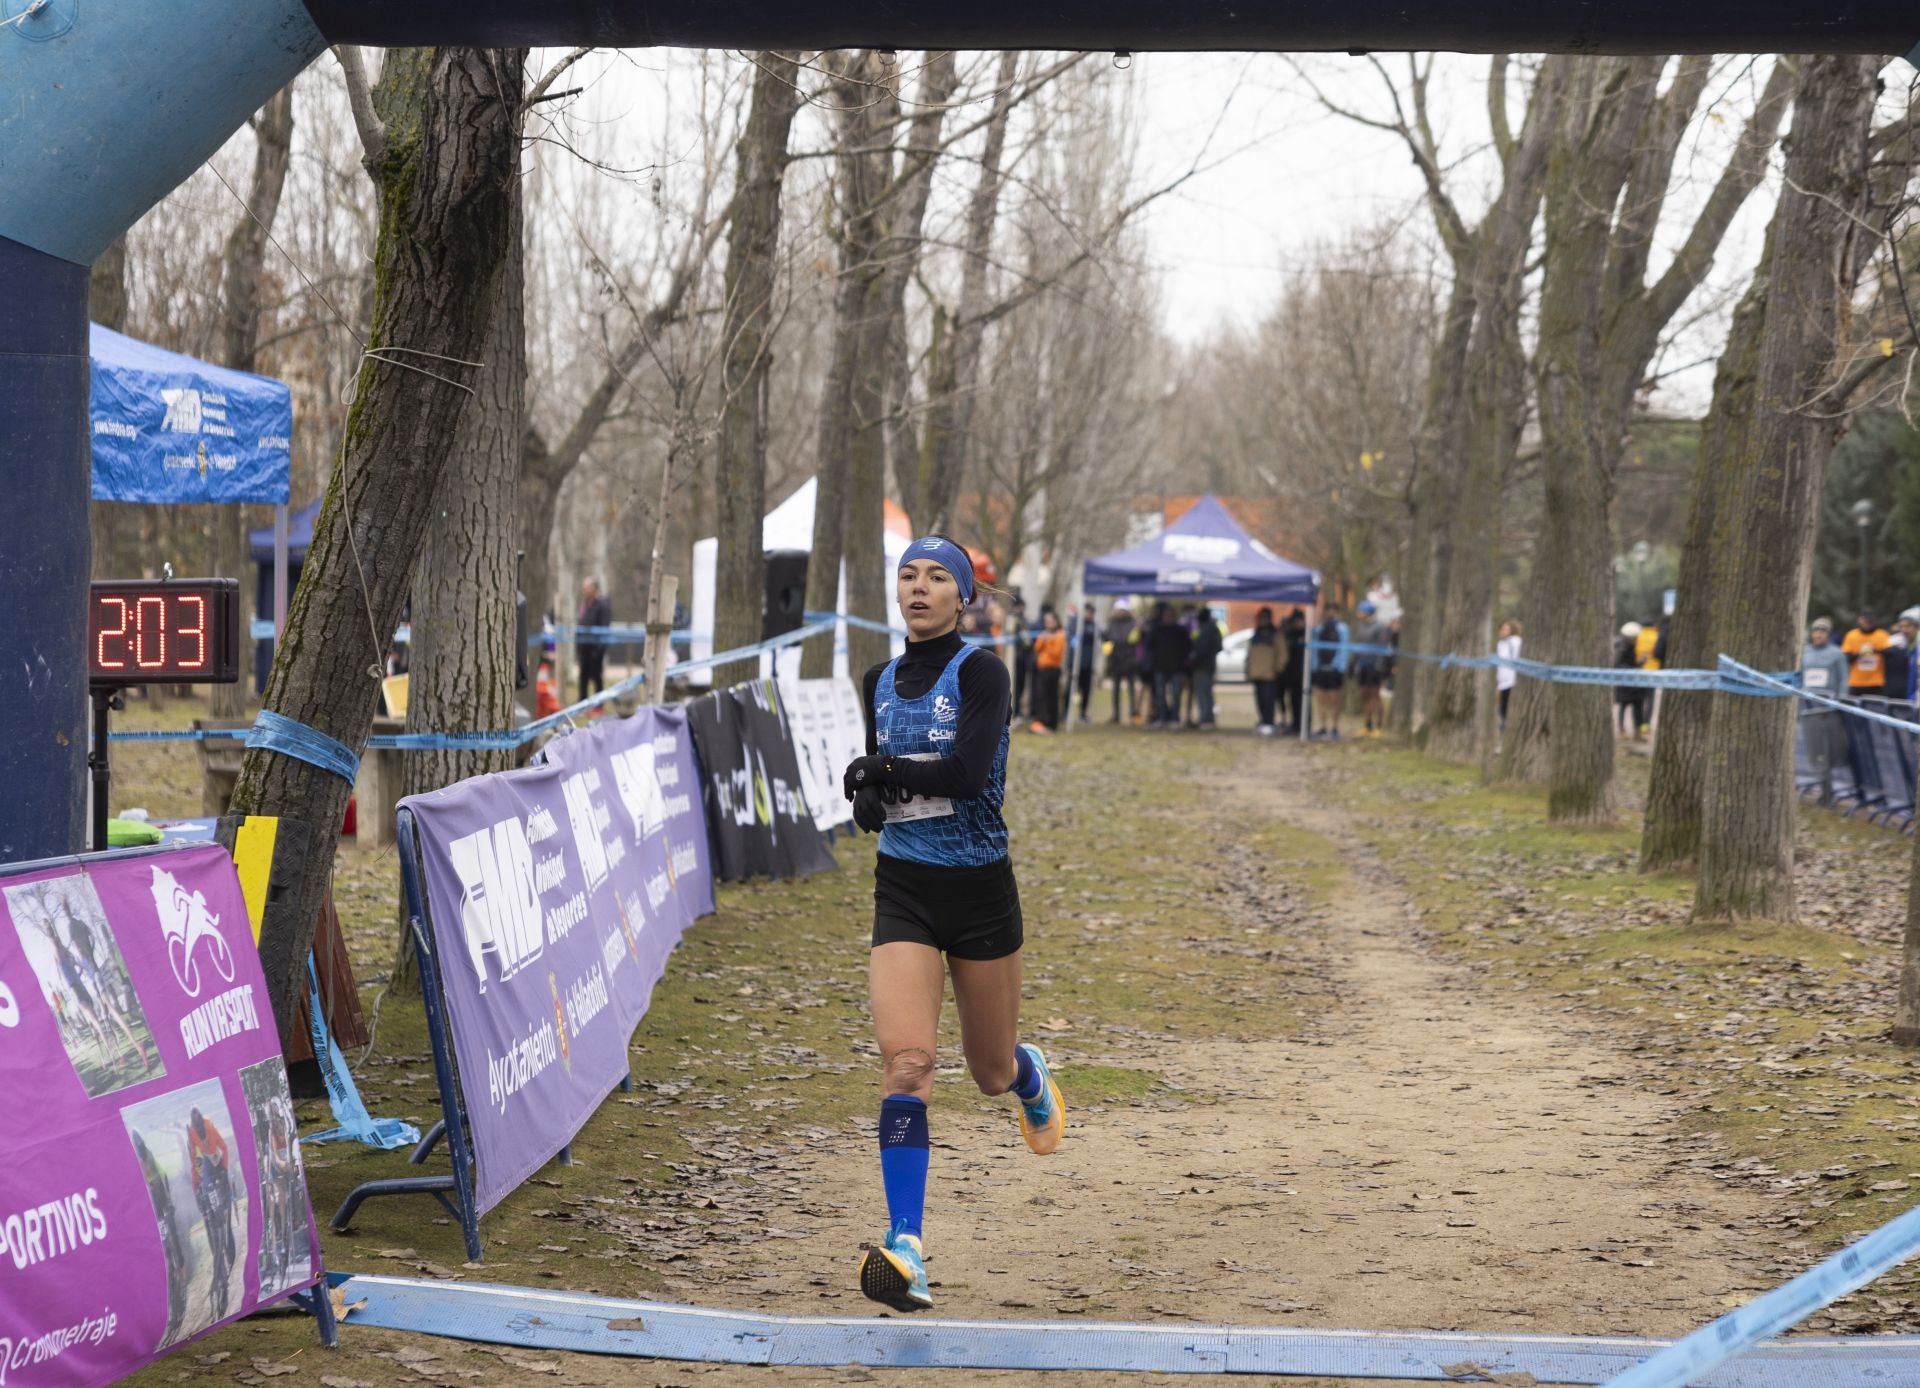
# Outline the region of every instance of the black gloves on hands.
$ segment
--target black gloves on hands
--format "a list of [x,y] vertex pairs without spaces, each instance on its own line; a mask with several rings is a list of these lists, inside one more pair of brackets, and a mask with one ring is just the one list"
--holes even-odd
[[843,777],[843,789],[846,799],[853,800],[862,788],[891,785],[893,764],[891,757],[868,755],[856,758],[848,764]]
[[857,827],[869,833],[879,834],[886,825],[885,806],[888,800],[886,790],[877,785],[867,785],[853,795],[853,818]]

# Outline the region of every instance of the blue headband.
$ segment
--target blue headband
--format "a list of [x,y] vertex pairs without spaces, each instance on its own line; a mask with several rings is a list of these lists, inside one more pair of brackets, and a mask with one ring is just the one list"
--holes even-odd
[[902,556],[901,567],[916,560],[929,559],[946,569],[954,579],[959,589],[963,606],[970,605],[973,599],[975,582],[972,564],[967,552],[949,540],[938,536],[927,536],[913,541]]

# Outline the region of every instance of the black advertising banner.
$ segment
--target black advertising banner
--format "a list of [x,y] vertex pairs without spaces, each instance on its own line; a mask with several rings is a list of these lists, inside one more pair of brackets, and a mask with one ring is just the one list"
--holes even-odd
[[755,876],[792,877],[811,875],[837,866],[807,804],[797,755],[774,681],[761,678],[689,702],[686,707],[702,772],[702,790],[713,853],[713,873],[719,880],[744,880]]

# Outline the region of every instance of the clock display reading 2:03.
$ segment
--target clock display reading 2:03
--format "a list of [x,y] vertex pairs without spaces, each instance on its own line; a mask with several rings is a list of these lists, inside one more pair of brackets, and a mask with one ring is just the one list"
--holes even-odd
[[134,685],[150,683],[228,683],[238,678],[238,585],[236,579],[94,582],[90,594],[88,632],[90,682],[97,685]]

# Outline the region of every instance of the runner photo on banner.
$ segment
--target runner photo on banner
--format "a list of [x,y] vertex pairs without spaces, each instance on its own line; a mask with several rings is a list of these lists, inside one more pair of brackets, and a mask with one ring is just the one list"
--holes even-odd
[[225,850],[209,844],[69,860],[0,877],[0,1092],[30,1120],[0,1139],[0,1261],[7,1283],[0,1309],[0,1375],[8,1385],[103,1383],[125,1376],[176,1345],[319,1279],[319,1247],[300,1163],[279,1041],[238,878]]
[[777,680],[777,688],[784,705],[800,771],[801,781],[816,827],[826,830],[853,823],[852,804],[840,792],[840,774],[848,762],[864,753],[864,722],[857,693],[850,679],[843,677]]
[[476,777],[403,802],[416,824],[434,945],[473,1144],[477,1210],[490,1209],[566,1145],[628,1071],[628,1042],[684,929],[713,909],[712,878],[694,752],[683,711],[651,706],[549,743],[540,766]]
[[799,761],[775,682],[762,678],[694,700],[686,706],[704,777],[703,791],[718,880],[733,881],[762,876],[781,878],[811,875],[837,866],[808,805]]

